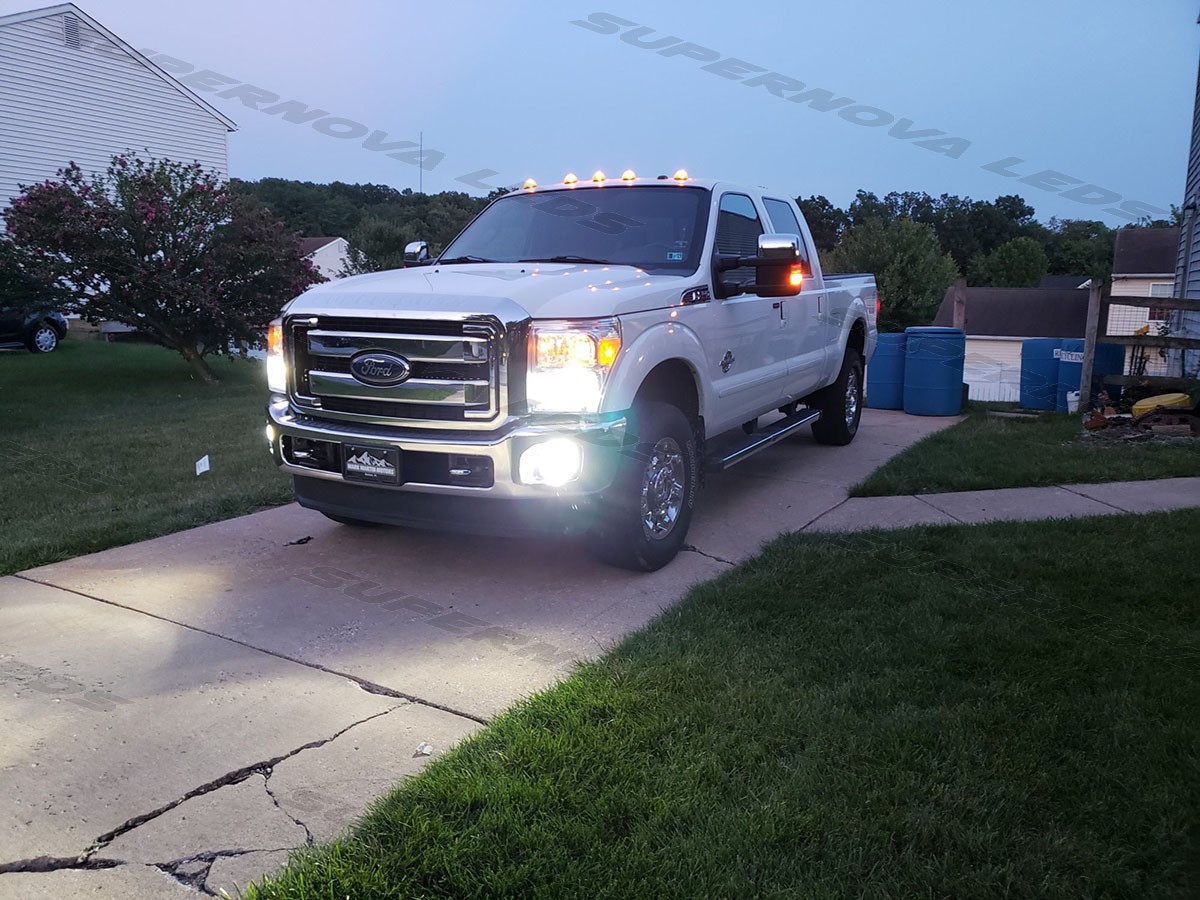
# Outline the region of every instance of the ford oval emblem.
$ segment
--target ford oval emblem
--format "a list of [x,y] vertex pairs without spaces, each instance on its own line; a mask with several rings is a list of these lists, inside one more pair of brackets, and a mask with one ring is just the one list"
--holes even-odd
[[350,361],[350,372],[357,381],[367,385],[384,387],[399,384],[406,380],[411,375],[411,366],[408,360],[394,353],[379,351],[367,351],[355,355]]

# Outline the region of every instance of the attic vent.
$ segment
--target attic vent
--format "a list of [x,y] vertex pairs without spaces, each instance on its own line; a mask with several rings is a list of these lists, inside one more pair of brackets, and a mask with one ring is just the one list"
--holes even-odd
[[74,15],[69,13],[64,15],[64,42],[66,47],[73,49],[81,49],[80,24],[79,18]]

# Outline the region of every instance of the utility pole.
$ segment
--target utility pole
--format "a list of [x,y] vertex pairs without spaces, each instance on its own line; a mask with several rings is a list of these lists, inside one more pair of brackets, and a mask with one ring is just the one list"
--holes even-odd
[[419,156],[418,160],[419,172],[419,193],[423,194],[423,130],[419,137]]

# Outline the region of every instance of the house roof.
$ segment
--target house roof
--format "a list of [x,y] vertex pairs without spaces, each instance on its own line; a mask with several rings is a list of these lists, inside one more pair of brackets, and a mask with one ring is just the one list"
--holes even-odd
[[1124,228],[1117,230],[1115,240],[1113,270],[1113,275],[1147,275],[1174,276],[1179,251],[1180,227],[1174,226],[1165,228]]
[[[1070,288],[1011,288],[967,287],[965,332],[969,336],[1043,337],[1082,338],[1085,332],[1089,292]],[[953,324],[953,294],[948,289],[932,324],[947,327]]]
[[238,129],[237,124],[200,96],[181,83],[178,79],[159,67],[148,58],[83,11],[73,3],[67,3],[0,16],[0,27],[37,19],[66,14],[74,15],[118,46],[126,53],[161,79],[219,121],[231,132]]
[[1085,275],[1043,275],[1040,280],[1038,288],[1069,289],[1077,289],[1090,287],[1090,277]]
[[327,237],[305,237],[300,239],[300,246],[302,255],[306,257],[311,255],[326,246],[343,239],[335,236]]

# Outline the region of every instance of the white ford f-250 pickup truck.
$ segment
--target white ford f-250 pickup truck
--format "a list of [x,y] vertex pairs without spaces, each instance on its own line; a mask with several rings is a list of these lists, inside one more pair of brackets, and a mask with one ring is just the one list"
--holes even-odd
[[703,473],[724,469],[808,425],[819,443],[847,445],[857,432],[862,405],[864,367],[876,344],[877,291],[872,276],[823,274],[803,215],[785,195],[718,181],[691,179],[682,169],[673,176],[575,179],[547,187],[530,182],[493,202],[434,260],[420,241],[405,248],[410,267],[323,283],[291,301],[268,332],[269,438],[276,463],[293,477],[298,502],[345,524],[387,523],[479,533],[584,532],[602,560],[649,571],[668,563],[683,546]]

